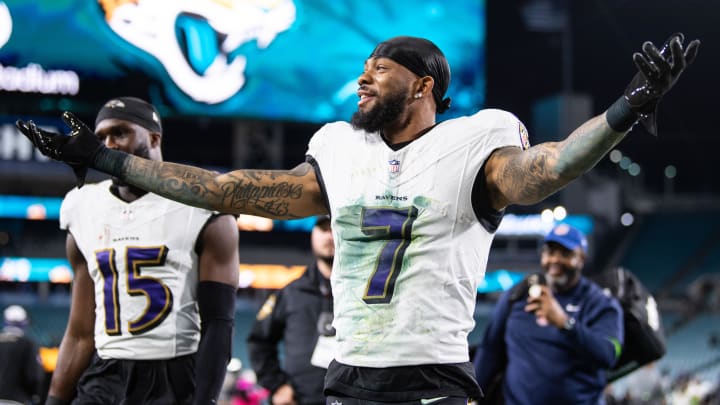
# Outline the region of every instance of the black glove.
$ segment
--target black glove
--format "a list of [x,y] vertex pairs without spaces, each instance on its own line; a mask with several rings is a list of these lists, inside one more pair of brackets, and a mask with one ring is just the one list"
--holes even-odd
[[32,121],[25,122],[20,120],[16,121],[16,126],[33,144],[43,154],[53,159],[67,163],[74,171],[78,188],[83,187],[88,169],[92,164],[98,152],[105,146],[87,126],[70,112],[65,112],[61,115],[63,120],[71,129],[69,134],[65,135],[47,131],[41,129]]
[[[668,39],[659,51],[651,42],[645,42],[642,47],[642,52],[633,53],[633,60],[639,71],[633,78],[625,90],[623,97],[629,108],[643,124],[649,133],[657,136],[657,129],[656,118],[659,101],[673,86],[687,66],[693,62],[697,55],[700,43],[698,39],[691,41],[684,50],[683,47],[684,37],[682,33],[675,33]],[[623,118],[609,116],[608,121],[613,128],[625,130],[632,126],[633,121],[626,129],[622,123],[617,126],[613,125],[612,118]]]

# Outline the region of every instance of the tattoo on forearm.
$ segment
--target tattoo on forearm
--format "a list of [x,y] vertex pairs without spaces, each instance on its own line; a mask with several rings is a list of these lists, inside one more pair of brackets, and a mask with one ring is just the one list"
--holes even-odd
[[207,174],[207,172],[201,169],[193,168],[189,169],[186,167],[164,162],[162,163],[156,162],[159,166],[154,168],[153,162],[141,161],[138,165],[139,170],[130,172],[135,174],[132,178],[139,179],[146,179],[150,191],[156,192],[169,198],[193,205],[197,205],[202,202],[204,206],[215,203],[215,197],[219,194],[215,191],[218,187],[212,177]]
[[302,199],[303,189],[302,184],[292,182],[289,178],[302,176],[306,171],[294,171],[282,173],[267,171],[246,170],[225,174],[220,181],[217,174],[203,169],[166,162],[160,162],[132,158],[124,177],[128,182],[144,189],[187,204],[227,212],[267,215],[274,217],[297,217],[291,212],[290,201]]
[[567,139],[558,150],[557,158],[558,158],[556,171],[563,174],[569,181],[579,176],[594,167],[601,158],[615,145],[621,140],[624,134],[615,133],[608,130],[610,127],[598,127],[586,125],[580,128]]
[[251,206],[271,214],[284,216],[289,214],[287,199],[299,199],[302,195],[302,185],[292,184],[282,181],[270,186],[260,186],[241,180],[234,182],[226,183],[221,186],[222,192],[222,206],[240,210],[247,210]]

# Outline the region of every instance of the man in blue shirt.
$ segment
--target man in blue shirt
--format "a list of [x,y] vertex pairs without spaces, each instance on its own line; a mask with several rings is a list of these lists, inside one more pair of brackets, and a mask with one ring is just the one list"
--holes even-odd
[[620,355],[624,332],[622,309],[616,299],[605,294],[601,288],[581,275],[587,252],[587,240],[580,231],[566,224],[558,224],[545,238],[541,256],[542,274],[531,275],[526,281],[502,295],[497,304],[474,359],[475,368],[479,384],[487,392],[498,373],[504,372],[501,389],[506,404],[554,404],[604,404],[603,391],[606,384],[605,370],[611,367]]

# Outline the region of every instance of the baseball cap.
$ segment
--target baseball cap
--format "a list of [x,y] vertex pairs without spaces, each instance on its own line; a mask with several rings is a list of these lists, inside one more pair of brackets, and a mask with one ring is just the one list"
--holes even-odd
[[570,250],[574,250],[579,247],[580,247],[583,253],[587,253],[588,243],[585,235],[580,230],[562,222],[561,224],[555,225],[549,233],[544,237],[544,243],[555,242]]
[[109,100],[105,103],[96,116],[95,125],[97,126],[101,120],[113,118],[129,121],[137,124],[153,132],[162,133],[162,126],[159,113],[153,105],[141,99],[134,97],[120,97]]

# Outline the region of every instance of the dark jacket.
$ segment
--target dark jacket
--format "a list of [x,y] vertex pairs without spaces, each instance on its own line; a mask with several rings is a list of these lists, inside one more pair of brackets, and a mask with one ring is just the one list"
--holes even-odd
[[603,404],[603,390],[606,384],[605,370],[611,367],[617,359],[624,335],[622,310],[617,300],[604,294],[598,285],[582,277],[580,281],[571,291],[554,294],[556,299],[569,316],[576,320],[575,327],[569,331],[559,329],[553,326],[538,326],[535,315],[524,311],[527,295],[514,302],[510,300],[510,291],[503,294],[497,304],[474,359],[478,381],[483,390],[487,389],[494,376],[504,369],[503,394],[507,404],[559,404]]
[[[329,281],[322,276],[316,266],[312,266],[299,278],[269,297],[258,313],[254,326],[247,339],[250,361],[258,379],[259,384],[273,392],[281,385],[287,382],[295,389],[296,400],[300,405],[325,403],[323,392],[325,369],[311,365],[311,358],[319,336],[318,322],[322,312],[332,314],[332,298]],[[279,359],[278,344],[283,341],[283,358],[282,367]]]
[[12,400],[23,403],[30,403],[35,395],[38,400],[44,374],[40,363],[38,347],[33,341],[19,333],[4,331],[0,333],[0,399]]

